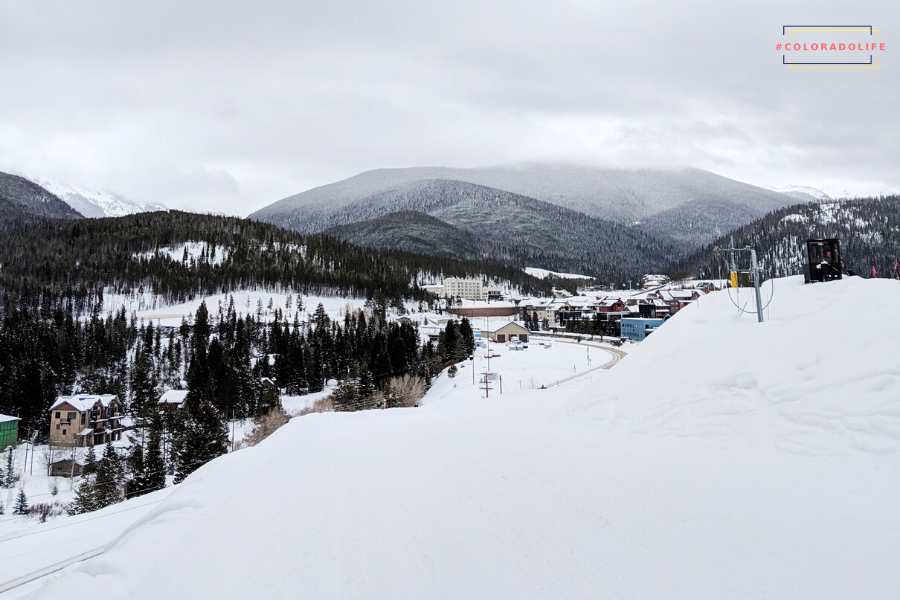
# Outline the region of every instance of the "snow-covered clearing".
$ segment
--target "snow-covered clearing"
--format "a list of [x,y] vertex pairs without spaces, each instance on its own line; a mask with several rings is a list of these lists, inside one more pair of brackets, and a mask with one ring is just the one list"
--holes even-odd
[[559,278],[576,279],[589,279],[592,277],[578,274],[564,273],[551,271],[544,269],[532,267],[525,267],[523,270],[528,274],[535,277],[545,279],[551,275]]
[[151,320],[165,326],[179,326],[183,318],[192,318],[203,301],[212,317],[218,315],[219,309],[226,311],[233,296],[237,315],[256,314],[260,301],[262,305],[262,315],[264,319],[274,319],[274,309],[281,309],[287,321],[292,321],[297,308],[297,298],[302,298],[304,309],[299,318],[304,322],[315,311],[318,304],[322,303],[329,317],[341,319],[347,311],[361,308],[365,305],[366,299],[292,295],[292,306],[290,310],[286,308],[288,293],[279,293],[262,290],[249,290],[203,297],[181,304],[157,308],[153,308],[153,299],[145,295],[137,294],[128,297],[110,294],[104,296],[104,310],[111,313],[124,306],[129,316],[133,311],[139,319]]
[[[481,598],[893,598],[900,584],[900,515],[900,367],[896,351],[900,322],[892,317],[900,300],[897,282],[853,278],[805,287],[797,277],[778,281],[766,324],[757,324],[753,315],[738,316],[724,292],[716,292],[683,310],[611,370],[597,370],[547,391],[518,385],[520,374],[553,379],[567,352],[587,354],[585,347],[555,342],[551,350],[503,351],[490,368],[504,374],[504,393],[483,398],[467,366],[452,380],[442,373],[419,408],[343,414],[327,413],[298,417],[257,446],[222,457],[201,468],[109,545],[105,553],[52,576],[29,597],[69,599],[75,590],[102,590],[105,598]],[[609,355],[597,348],[597,365]]]
[[[172,247],[163,247],[158,250],[159,254],[176,262],[182,262],[186,257],[188,261],[195,260],[199,260],[202,256],[206,255],[208,263],[215,265],[220,265],[227,259],[227,248],[222,246],[217,246],[211,245],[201,242],[192,241]],[[151,259],[156,253],[155,251],[141,254],[140,257]]]

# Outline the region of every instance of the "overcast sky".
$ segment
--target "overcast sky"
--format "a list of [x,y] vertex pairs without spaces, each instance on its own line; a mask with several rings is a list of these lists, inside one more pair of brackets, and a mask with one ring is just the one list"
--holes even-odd
[[[140,201],[158,201],[175,208],[245,214],[286,196],[373,168],[433,165],[469,167],[524,161],[556,161],[615,166],[691,165],[754,184],[838,184],[857,192],[900,188],[900,55],[893,46],[900,33],[900,1],[634,2],[551,1],[297,1],[157,0],[153,2],[0,0],[0,169],[111,190]],[[782,24],[874,24],[886,45],[877,70],[792,70],[780,65]]]

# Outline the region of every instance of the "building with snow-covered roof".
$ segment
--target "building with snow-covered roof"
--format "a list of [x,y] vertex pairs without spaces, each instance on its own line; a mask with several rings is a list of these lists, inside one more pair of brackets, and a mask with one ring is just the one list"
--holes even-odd
[[165,410],[172,410],[182,408],[188,394],[188,390],[176,390],[168,390],[162,395],[158,401],[158,408]]
[[530,331],[521,324],[514,321],[489,321],[481,330],[481,338],[489,338],[492,342],[503,343],[511,341],[518,341],[527,342]]
[[97,395],[85,395],[60,396],[50,409],[50,427],[49,444],[59,446],[91,446],[121,439],[121,433],[124,429],[121,420],[123,415],[119,397],[111,394]]
[[525,320],[526,316],[533,321],[536,319],[538,323],[542,324],[546,322],[548,326],[557,322],[557,312],[559,309],[560,301],[556,299],[533,299],[519,306],[520,314],[520,319]]

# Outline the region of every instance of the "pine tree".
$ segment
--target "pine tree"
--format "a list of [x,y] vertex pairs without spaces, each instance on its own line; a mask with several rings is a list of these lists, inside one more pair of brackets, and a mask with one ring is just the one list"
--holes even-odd
[[84,466],[82,470],[82,476],[86,477],[97,474],[97,460],[94,448],[93,446],[90,446],[86,455],[85,462]]
[[161,435],[161,423],[151,430],[144,461],[145,471],[144,476],[146,480],[146,490],[152,491],[164,488],[166,484],[166,467],[162,452]]
[[16,499],[16,503],[12,514],[23,515],[27,514],[28,508],[27,498],[24,489],[20,488],[19,492]]
[[131,375],[131,414],[136,416],[141,414],[145,406],[152,407],[157,399],[157,385],[153,362],[146,348],[137,351]]
[[178,483],[205,463],[227,452],[227,434],[223,418],[210,401],[204,398],[194,415],[187,416],[178,433],[175,443],[175,482]]
[[121,487],[124,481],[124,469],[121,459],[111,444],[107,442],[102,459],[97,464],[97,471],[94,483],[95,490],[96,507],[101,508],[122,501]]
[[463,358],[470,355],[474,352],[475,345],[474,344],[474,332],[469,319],[464,317],[461,322],[459,329],[462,344],[465,354]]
[[341,380],[332,395],[332,400],[335,411],[341,412],[358,410],[358,406],[360,401],[360,395],[357,383],[351,379],[347,378]]
[[358,396],[355,410],[361,410],[371,408],[374,404],[373,397],[375,393],[375,388],[372,375],[367,366],[363,365],[358,385]]
[[4,488],[9,489],[13,488],[17,483],[19,478],[15,470],[13,451],[12,447],[8,447],[6,467],[2,483]]
[[90,476],[83,479],[75,491],[75,498],[69,506],[67,511],[71,514],[80,514],[93,511],[100,508],[97,496],[97,489],[94,483],[94,476]]

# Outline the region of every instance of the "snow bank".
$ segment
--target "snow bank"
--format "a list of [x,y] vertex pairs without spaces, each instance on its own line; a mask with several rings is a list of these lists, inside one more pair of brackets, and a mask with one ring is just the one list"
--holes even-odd
[[[585,394],[573,400],[569,409],[581,409],[577,418],[590,420],[607,431],[671,434],[715,439],[716,443],[764,445],[803,454],[864,452],[889,455],[900,449],[900,364],[897,359],[900,322],[893,315],[900,304],[900,286],[896,281],[853,278],[827,284],[805,285],[801,276],[776,281],[773,299],[762,324],[757,324],[755,312],[741,315],[729,299],[728,291],[712,293],[677,314],[624,362],[599,394]],[[770,294],[768,283],[763,286],[763,303]],[[741,290],[741,305],[753,291]]]

